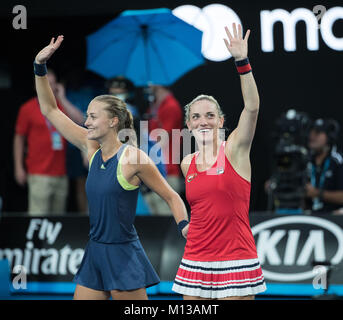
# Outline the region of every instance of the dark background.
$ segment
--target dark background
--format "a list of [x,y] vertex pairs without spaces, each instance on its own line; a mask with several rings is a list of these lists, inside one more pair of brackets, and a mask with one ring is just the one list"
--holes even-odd
[[[24,1],[17,2],[2,0],[0,6],[1,47],[0,52],[0,83],[9,83],[0,87],[1,107],[1,117],[0,194],[4,200],[4,211],[26,211],[26,190],[16,185],[13,176],[13,166],[12,145],[15,121],[20,105],[34,95],[32,63],[37,52],[48,43],[51,37],[62,33],[65,38],[62,46],[49,63],[61,78],[72,70],[84,69],[86,57],[85,37],[107,23],[122,11],[128,9],[140,9],[164,7],[172,9],[183,4],[193,4],[201,8],[214,2],[206,1],[107,1],[102,0]],[[281,8],[290,12],[297,8],[303,7],[312,11],[313,6],[320,4],[329,9],[342,3],[330,1],[252,1],[216,1],[232,8],[239,16],[245,29],[250,28],[252,32],[249,41],[249,56],[260,95],[261,107],[255,138],[251,152],[252,170],[252,186],[251,211],[265,210],[267,199],[262,186],[271,173],[273,145],[271,135],[275,120],[281,113],[291,108],[307,112],[312,118],[325,117],[335,118],[341,123],[343,113],[342,108],[342,84],[339,76],[342,70],[342,52],[332,50],[324,43],[319,32],[319,51],[309,51],[306,46],[305,23],[300,21],[297,25],[297,52],[285,52],[283,45],[282,23],[277,23],[274,28],[274,52],[266,53],[261,50],[260,25],[260,11]],[[238,76],[232,59],[222,62],[207,61],[204,65],[193,70],[176,82],[172,87],[173,92],[183,106],[200,93],[212,95],[217,98],[227,116],[227,126],[232,129],[236,126],[243,104]],[[12,13],[13,7],[19,4],[26,6],[28,18],[26,30],[15,30],[12,26],[12,20],[17,15]],[[337,38],[343,37],[343,20],[338,20],[333,27],[333,32]],[[95,74],[85,73],[87,77],[97,80]]]

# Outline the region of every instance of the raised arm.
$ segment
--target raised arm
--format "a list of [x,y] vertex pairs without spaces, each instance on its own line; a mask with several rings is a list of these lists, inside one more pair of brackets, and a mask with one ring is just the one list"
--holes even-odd
[[227,147],[231,144],[233,153],[238,161],[249,156],[251,146],[255,132],[259,108],[259,96],[257,88],[248,59],[248,39],[250,34],[250,30],[247,31],[245,36],[243,39],[242,28],[239,24],[237,29],[235,22],[233,25],[233,36],[226,26],[225,29],[228,39],[224,39],[227,48],[235,60],[236,65],[240,75],[241,88],[244,102],[244,108],[241,114],[237,127],[228,138],[230,143],[227,143]]
[[70,142],[76,146],[81,150],[85,152],[87,151],[87,130],[76,124],[62,112],[60,110],[57,106],[55,98],[46,75],[44,71],[46,62],[60,46],[63,40],[63,36],[59,36],[56,40],[52,38],[49,45],[42,49],[37,55],[35,59],[35,79],[36,89],[41,111],[42,113],[64,137]]

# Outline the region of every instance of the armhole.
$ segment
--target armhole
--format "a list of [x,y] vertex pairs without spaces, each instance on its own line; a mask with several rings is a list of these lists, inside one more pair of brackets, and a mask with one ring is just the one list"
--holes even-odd
[[[224,161],[227,161],[229,165],[232,169],[233,171],[238,177],[251,185],[251,181],[250,181],[242,176],[233,165],[230,160],[226,154],[225,149],[227,142],[225,142],[224,147]],[[251,177],[250,178],[251,180]]]
[[91,165],[96,154],[100,149],[97,149],[92,156],[89,161],[89,166],[88,168],[90,171]]
[[197,156],[199,152],[198,150],[196,153],[195,151],[195,153],[191,155],[191,160],[188,167],[187,171],[184,177],[185,178],[186,178],[191,167],[193,161],[195,161],[195,159]]
[[123,175],[122,173],[121,166],[121,161],[125,152],[126,148],[126,146],[122,153],[119,159],[117,169],[117,177],[118,181],[122,188],[129,191],[134,190],[138,188],[139,188],[139,186],[133,185],[128,182],[127,181]]

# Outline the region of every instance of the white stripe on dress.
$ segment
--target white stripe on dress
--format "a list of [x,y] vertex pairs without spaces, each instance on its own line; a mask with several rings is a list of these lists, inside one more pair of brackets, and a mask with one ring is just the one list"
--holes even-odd
[[[233,260],[229,261],[217,261],[211,262],[193,261],[185,259],[182,259],[180,267],[175,279],[172,290],[181,294],[192,296],[198,296],[206,298],[221,298],[231,296],[240,296],[253,295],[265,291],[266,287],[262,271],[258,259]],[[216,275],[221,275],[224,277],[223,281],[218,282],[201,279],[202,273],[204,276],[209,274]],[[235,279],[231,277],[238,273],[243,273],[246,272],[245,278]],[[184,275],[182,277],[178,272],[180,272]],[[225,280],[225,273],[227,276],[227,280]],[[256,276],[256,272],[261,275]],[[191,277],[193,273],[195,278]]]

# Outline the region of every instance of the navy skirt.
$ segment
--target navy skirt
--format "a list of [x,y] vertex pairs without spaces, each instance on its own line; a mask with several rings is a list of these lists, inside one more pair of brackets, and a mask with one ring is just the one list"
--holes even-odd
[[110,244],[100,243],[90,240],[87,244],[81,265],[73,281],[82,286],[96,290],[106,291],[115,290],[127,291],[152,286],[160,282],[159,278],[146,255],[144,250],[139,240],[118,244]]

